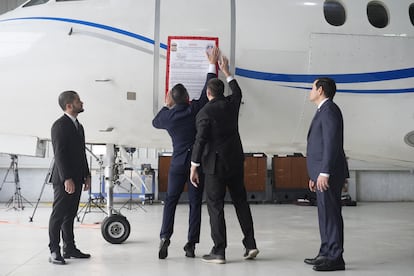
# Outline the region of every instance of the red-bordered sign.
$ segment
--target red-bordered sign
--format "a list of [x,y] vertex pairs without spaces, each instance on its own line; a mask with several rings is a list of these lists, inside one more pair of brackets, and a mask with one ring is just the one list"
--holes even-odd
[[191,99],[198,98],[205,83],[206,75],[208,71],[209,63],[206,55],[206,51],[214,46],[218,47],[218,37],[184,36],[169,36],[168,39],[166,76],[166,88],[165,93],[168,93],[169,89],[177,83],[181,83],[186,87]]

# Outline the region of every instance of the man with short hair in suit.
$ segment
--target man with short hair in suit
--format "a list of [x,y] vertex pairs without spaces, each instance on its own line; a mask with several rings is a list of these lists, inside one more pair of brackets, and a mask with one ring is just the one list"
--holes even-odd
[[343,220],[341,212],[341,192],[345,179],[349,177],[349,173],[346,159],[343,147],[344,133],[343,118],[340,108],[332,101],[336,92],[336,86],[335,81],[329,78],[319,78],[314,81],[309,97],[312,102],[319,107],[311,123],[307,139],[307,165],[308,173],[310,178],[309,185],[310,190],[317,193],[317,199],[319,226],[321,241],[319,252],[316,257],[305,259],[304,262],[313,266],[314,271],[326,271],[345,270],[345,263],[343,257],[343,245],[344,241],[343,232]]
[[258,253],[254,236],[253,222],[243,181],[244,155],[238,128],[238,118],[242,95],[238,82],[230,75],[227,58],[222,57],[219,63],[220,68],[226,77],[232,92],[230,96],[224,97],[224,83],[217,78],[209,81],[207,85],[207,96],[209,101],[199,113],[196,119],[197,134],[193,149],[190,176],[192,184],[196,186],[200,183],[197,169],[200,164],[205,175],[205,183],[207,206],[210,218],[211,234],[214,244],[210,253],[202,257],[205,262],[222,264],[226,263],[225,250],[227,246],[226,228],[224,214],[224,200],[227,188],[230,193],[242,231],[244,235],[243,244],[245,248],[244,259],[254,259]]
[[[183,190],[186,183],[189,183],[189,175],[191,152],[196,135],[195,120],[197,114],[200,110],[208,101],[206,94],[206,85],[208,80],[216,77],[216,64],[220,53],[218,48],[215,47],[207,51],[207,57],[210,63],[205,85],[199,99],[189,102],[189,95],[183,84],[177,84],[168,92],[165,105],[158,113],[153,120],[153,127],[160,129],[166,129],[171,137],[173,146],[173,153],[168,175],[168,188],[164,206],[162,224],[160,234],[159,259],[165,259],[168,255],[168,248],[173,231],[174,222],[176,207]],[[195,258],[195,244],[199,243],[201,222],[201,213],[203,189],[202,183],[198,188],[188,184],[188,192],[190,212],[189,213],[189,226],[187,240],[189,241],[184,245],[185,257]]]
[[[54,197],[53,208],[49,222],[49,237],[50,241],[49,246],[51,254],[49,261],[54,264],[66,264],[64,258],[90,258],[90,254],[83,253],[76,247],[74,237],[74,220],[77,214],[83,183],[84,185],[83,190],[88,190],[91,184],[91,179],[85,151],[85,139],[83,126],[78,122],[77,118],[78,114],[84,111],[83,104],[78,95],[75,91],[64,91],[59,96],[59,104],[65,114],[54,122],[51,131],[51,135],[54,154],[54,164],[51,177],[54,191]],[[60,237],[61,233],[63,241],[63,258],[60,251]]]

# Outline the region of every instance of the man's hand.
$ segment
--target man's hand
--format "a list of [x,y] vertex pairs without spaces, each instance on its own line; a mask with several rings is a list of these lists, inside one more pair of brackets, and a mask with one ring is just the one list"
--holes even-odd
[[218,61],[220,55],[220,51],[219,48],[215,47],[210,50],[206,51],[206,54],[210,64],[216,64]]
[[89,176],[87,176],[85,180],[84,186],[83,190],[86,191],[90,189],[91,185],[91,177]]
[[314,181],[310,180],[309,181],[309,187],[310,191],[315,192],[316,192],[316,186]]
[[72,179],[66,179],[64,183],[65,189],[65,191],[69,194],[73,194],[75,191],[75,184]]
[[190,169],[190,180],[192,184],[194,187],[198,188],[199,180],[199,176],[197,168],[197,166],[193,166],[193,164]]
[[232,76],[231,75],[229,71],[229,67],[228,60],[225,56],[221,56],[221,58],[218,63],[219,65],[220,70],[223,72],[226,77]]
[[329,188],[329,184],[328,183],[329,177],[324,176],[320,175],[319,174],[317,181],[317,188],[320,192],[324,192],[325,191]]
[[170,107],[174,106],[175,103],[173,99],[172,100],[171,90],[169,91],[168,92],[165,98],[165,106],[169,108],[172,108]]

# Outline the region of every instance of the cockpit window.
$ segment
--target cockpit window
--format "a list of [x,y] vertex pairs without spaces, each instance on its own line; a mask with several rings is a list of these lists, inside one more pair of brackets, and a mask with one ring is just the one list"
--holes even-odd
[[371,24],[372,25],[377,28],[383,28],[387,26],[389,22],[389,16],[387,11],[383,3],[377,1],[373,1],[367,4],[367,13],[368,19]]
[[414,3],[410,5],[409,10],[409,15],[412,25],[414,25]]
[[337,1],[329,0],[328,0],[324,2],[324,14],[326,21],[330,24],[334,26],[340,26],[344,24],[346,19],[346,17],[345,10],[343,5]]
[[28,2],[22,7],[28,7],[42,4],[46,3],[50,0],[32,0]]

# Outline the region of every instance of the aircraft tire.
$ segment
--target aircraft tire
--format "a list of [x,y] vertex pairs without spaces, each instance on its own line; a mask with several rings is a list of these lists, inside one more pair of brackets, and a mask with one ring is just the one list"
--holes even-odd
[[126,217],[116,214],[106,217],[102,223],[101,230],[103,236],[106,241],[113,244],[119,244],[123,242],[129,237],[130,233],[130,225]]

